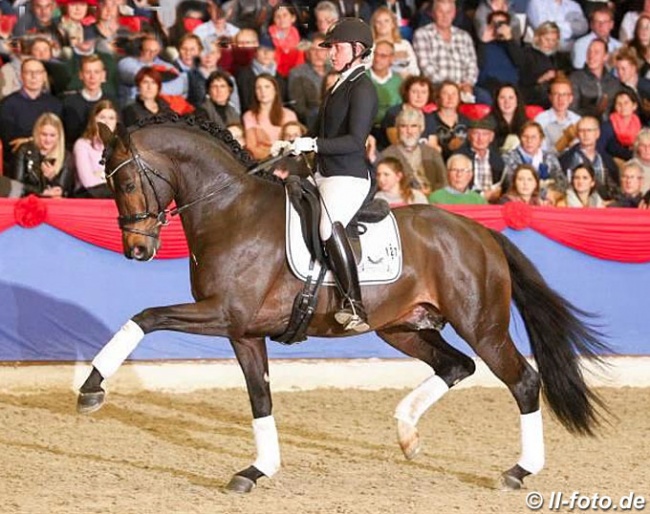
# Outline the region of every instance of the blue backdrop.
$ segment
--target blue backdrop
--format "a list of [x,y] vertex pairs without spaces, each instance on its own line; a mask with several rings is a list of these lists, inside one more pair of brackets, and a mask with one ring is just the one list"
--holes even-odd
[[[90,360],[119,327],[134,314],[147,307],[191,301],[187,261],[183,259],[141,263],[129,261],[120,255],[82,242],[46,225],[29,230],[14,226],[0,234],[0,361]],[[506,234],[533,260],[551,285],[579,307],[600,314],[599,322],[609,335],[609,341],[619,354],[650,355],[650,321],[645,296],[650,289],[650,264],[623,264],[595,259],[557,244],[530,230],[519,232],[506,230]],[[269,352],[272,358],[392,358],[402,356],[372,334],[342,339],[312,339],[289,348],[270,341]],[[198,359],[231,358],[233,354],[227,341],[223,339],[164,332],[148,335],[131,357],[135,359]],[[515,338],[520,349],[528,355],[529,351],[519,320],[514,318]],[[449,329],[444,330],[454,344],[470,353],[468,347]]]

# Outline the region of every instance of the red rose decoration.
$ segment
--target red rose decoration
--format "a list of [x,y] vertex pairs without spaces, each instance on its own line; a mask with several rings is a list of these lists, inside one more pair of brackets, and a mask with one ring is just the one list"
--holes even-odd
[[511,228],[517,230],[522,230],[530,226],[532,219],[532,208],[527,204],[520,202],[512,201],[503,205],[502,212],[506,225]]
[[47,216],[47,208],[45,203],[38,197],[34,195],[30,195],[27,197],[19,200],[14,207],[14,216],[17,224],[24,228],[33,228],[44,222]]

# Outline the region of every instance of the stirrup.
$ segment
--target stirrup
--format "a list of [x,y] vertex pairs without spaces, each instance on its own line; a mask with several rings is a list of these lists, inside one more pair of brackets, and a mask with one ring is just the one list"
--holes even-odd
[[343,326],[346,331],[365,332],[370,330],[370,327],[368,323],[356,313],[348,308],[346,308],[334,314],[334,316],[336,321]]

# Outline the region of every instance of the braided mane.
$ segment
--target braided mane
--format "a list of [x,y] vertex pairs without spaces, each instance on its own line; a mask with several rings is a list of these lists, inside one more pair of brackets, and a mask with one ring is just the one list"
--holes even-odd
[[258,163],[233,137],[230,131],[218,124],[203,117],[192,115],[181,116],[175,113],[164,113],[150,116],[139,120],[128,129],[131,132],[147,126],[169,123],[176,124],[181,123],[185,123],[190,126],[198,128],[208,133],[225,144],[232,154],[248,169],[258,164]]

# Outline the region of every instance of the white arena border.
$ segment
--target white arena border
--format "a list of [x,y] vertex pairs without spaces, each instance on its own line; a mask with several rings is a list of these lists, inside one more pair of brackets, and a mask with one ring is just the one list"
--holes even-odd
[[[406,359],[273,359],[269,362],[272,391],[301,391],[322,388],[352,388],[368,390],[413,388],[431,374],[430,369],[422,362]],[[127,393],[146,390],[181,393],[214,388],[245,388],[243,376],[238,364],[234,359],[218,360],[164,361],[138,361],[126,362],[110,380],[108,386],[111,392]],[[24,393],[37,392],[49,389],[77,389],[89,373],[90,364],[86,362],[70,363],[6,363],[0,363],[0,393]],[[592,364],[587,363],[585,374],[588,384],[594,387],[650,387],[650,356],[614,356],[603,358],[607,365],[605,372],[597,371]],[[504,387],[488,369],[480,359],[476,359],[477,369],[475,374],[456,387]]]

